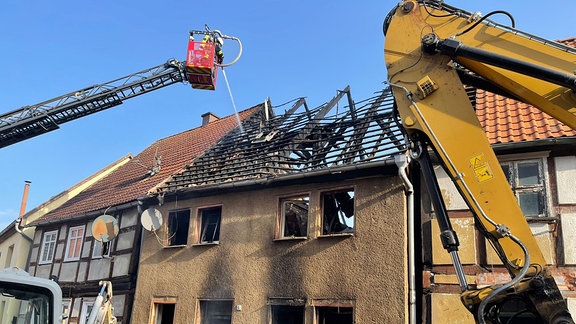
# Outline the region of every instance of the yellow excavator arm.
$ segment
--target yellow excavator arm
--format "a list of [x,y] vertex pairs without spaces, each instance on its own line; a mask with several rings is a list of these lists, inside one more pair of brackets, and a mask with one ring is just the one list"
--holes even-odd
[[465,84],[489,89],[533,105],[576,130],[576,76],[576,51],[561,44],[543,39],[488,20],[489,14],[483,17],[434,1],[403,1],[390,12],[385,22],[385,61],[388,72],[388,81],[393,91],[402,125],[412,141],[414,154],[423,168],[429,163],[424,158],[428,147],[432,148],[475,216],[476,225],[490,242],[513,278],[509,284],[477,290],[471,289],[465,281],[457,253],[458,239],[443,212],[442,202],[433,205],[440,225],[442,245],[451,253],[462,290],[462,301],[480,323],[490,319],[486,315],[490,308],[512,295],[525,298],[538,318],[547,323],[573,323],[567,307],[553,278],[546,267],[546,262],[493,151],[466,92]]

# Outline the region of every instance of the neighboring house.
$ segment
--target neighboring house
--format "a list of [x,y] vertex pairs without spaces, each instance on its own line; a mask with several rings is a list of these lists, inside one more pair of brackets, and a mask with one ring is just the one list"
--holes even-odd
[[[476,90],[476,111],[503,169],[508,176],[511,187],[547,261],[572,314],[576,316],[576,196],[573,191],[576,180],[576,132],[532,106],[485,91]],[[473,318],[462,305],[459,298],[459,288],[450,257],[441,246],[436,219],[429,213],[424,216],[424,287],[428,313],[427,322],[442,323],[457,321],[461,323],[474,323]],[[473,226],[474,220],[465,203],[443,170],[438,167],[437,172],[447,208],[452,219],[452,224],[460,239],[460,257],[465,269],[468,283],[480,287],[510,281],[510,277],[491,247]],[[563,43],[576,47],[576,39],[566,39]]]
[[[261,110],[261,105],[221,119],[209,113],[202,116],[204,125],[157,141],[106,177],[101,179],[59,207],[28,225],[37,227],[30,261],[29,272],[34,276],[57,279],[63,291],[63,306],[69,315],[68,323],[85,323],[94,301],[100,290],[99,280],[107,280],[112,282],[114,311],[119,323],[131,323],[130,319],[138,266],[141,226],[138,218],[140,203],[137,198],[146,194],[149,190],[165,180],[173,173],[183,168],[238,125],[238,121],[249,117]],[[92,222],[100,215],[110,215],[115,218],[119,229],[118,235],[109,242],[103,243],[95,239],[92,233]]]
[[[28,271],[28,269],[34,238],[35,227],[29,225],[44,215],[57,208],[97,181],[103,178],[130,160],[131,156],[127,155],[104,168],[70,188],[51,198],[46,202],[24,214],[20,219],[17,219],[18,215],[14,215],[15,220],[10,225],[0,232],[0,265],[2,268],[17,267]],[[9,323],[19,311],[17,306],[10,305],[0,299],[0,323]],[[53,251],[55,245],[48,243],[46,251]],[[43,257],[47,257],[52,253],[46,253]]]
[[394,157],[404,150],[402,136],[394,120],[391,95],[388,90],[368,100],[353,103],[348,87],[325,105],[312,109],[301,99],[285,112],[276,116],[269,111],[267,119],[244,121],[242,131],[237,129],[154,192],[143,202],[148,209],[143,216],[143,222],[162,226],[148,226],[143,235],[137,286],[132,319],[134,323],[170,324],[175,323],[406,323],[408,305],[405,220],[406,198]]

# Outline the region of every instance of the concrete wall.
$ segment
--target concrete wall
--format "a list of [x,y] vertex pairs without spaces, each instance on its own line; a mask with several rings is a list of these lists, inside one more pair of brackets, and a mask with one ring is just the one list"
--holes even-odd
[[[292,298],[305,300],[307,323],[312,323],[314,304],[330,302],[354,305],[354,318],[356,323],[404,323],[407,315],[405,220],[405,196],[399,179],[382,177],[320,185],[305,185],[226,194],[167,203],[159,208],[164,216],[164,225],[154,233],[145,231],[133,313],[133,323],[148,323],[153,300],[176,301],[174,323],[193,323],[197,315],[198,299],[232,299],[236,310],[232,314],[234,323],[267,323],[269,298]],[[190,208],[192,217],[196,216],[197,208],[222,203],[222,219],[219,245],[192,245],[194,221],[190,226],[188,245],[181,247],[163,247],[161,243],[166,234],[166,218],[169,210]],[[355,232],[354,236],[320,237],[320,192],[343,186],[353,186],[355,191]],[[304,192],[310,193],[308,238],[303,240],[274,240],[279,196]]]

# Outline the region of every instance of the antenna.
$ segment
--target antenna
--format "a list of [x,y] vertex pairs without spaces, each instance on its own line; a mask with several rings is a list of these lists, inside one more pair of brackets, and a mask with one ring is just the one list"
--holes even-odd
[[119,232],[119,228],[117,219],[110,215],[104,214],[95,219],[92,225],[92,233],[95,239],[100,242],[105,243],[110,241],[117,236]]
[[162,225],[163,221],[163,217],[160,211],[154,207],[150,207],[141,213],[141,223],[144,228],[149,231],[153,232],[159,229]]

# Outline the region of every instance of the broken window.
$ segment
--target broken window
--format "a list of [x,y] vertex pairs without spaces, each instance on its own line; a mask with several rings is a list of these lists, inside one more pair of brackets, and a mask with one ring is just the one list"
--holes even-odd
[[288,238],[307,237],[309,203],[309,196],[306,195],[280,199],[279,230],[277,234],[277,238]]
[[198,224],[197,228],[199,229],[198,238],[198,242],[196,243],[203,244],[215,243],[219,242],[219,238],[221,218],[221,213],[222,209],[220,205],[215,207],[203,208],[199,209],[198,214]]
[[233,301],[229,300],[200,300],[200,324],[232,324],[232,313]]
[[170,211],[168,217],[168,245],[171,246],[186,245],[187,243],[189,227],[190,219],[190,210],[186,209],[187,210]]
[[[163,301],[161,302],[153,302],[153,308],[152,319],[151,323],[156,324],[174,324],[175,305],[176,306],[175,302],[169,302]],[[167,301],[172,301],[171,299]]]
[[326,192],[321,194],[322,208],[322,235],[346,234],[350,234],[354,232],[354,193],[353,189],[346,189],[342,190]]
[[110,257],[111,247],[111,241],[103,242],[99,242],[101,241],[94,240],[93,243],[94,244],[92,253],[92,257],[93,259],[100,258]]
[[316,306],[315,309],[315,313],[316,319],[315,323],[322,324],[353,324],[353,307],[326,306]]
[[270,319],[268,323],[273,324],[304,324],[305,320],[305,299],[297,298],[270,298],[268,302],[270,306]]
[[543,169],[543,163],[541,159],[535,160],[513,161],[501,163],[502,168],[506,176],[517,199],[524,216],[531,217],[545,216],[546,212],[546,196],[544,174]]

